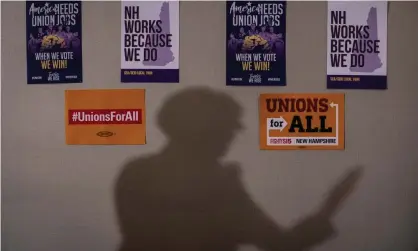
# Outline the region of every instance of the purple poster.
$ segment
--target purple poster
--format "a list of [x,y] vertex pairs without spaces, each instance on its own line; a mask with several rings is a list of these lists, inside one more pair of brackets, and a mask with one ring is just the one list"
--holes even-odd
[[286,86],[286,1],[227,1],[226,19],[227,21],[227,38],[226,43],[227,63],[226,67],[227,77],[227,85],[236,86]]
[[80,83],[83,79],[82,70],[82,44],[81,1],[26,1],[26,22],[27,30],[26,34],[27,44],[27,84],[34,84]]

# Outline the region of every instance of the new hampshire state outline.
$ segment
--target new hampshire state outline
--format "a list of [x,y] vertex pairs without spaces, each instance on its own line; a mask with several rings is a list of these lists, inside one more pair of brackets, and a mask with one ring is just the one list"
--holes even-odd
[[[373,72],[381,67],[383,64],[378,54],[374,53],[365,53],[364,56],[364,60],[365,62],[363,67],[350,67],[350,71],[353,72]],[[367,24],[369,27],[370,35],[369,39],[372,40],[378,40],[378,35],[377,14],[377,10],[375,7],[371,7],[368,15]]]
[[[156,48],[157,50],[158,56],[156,61],[149,61],[143,62],[144,65],[151,66],[164,66],[174,61],[175,58],[173,53],[170,47],[158,47]],[[159,17],[162,22],[162,29],[161,33],[164,34],[170,34],[170,15],[169,2],[163,2],[160,10],[160,14]]]

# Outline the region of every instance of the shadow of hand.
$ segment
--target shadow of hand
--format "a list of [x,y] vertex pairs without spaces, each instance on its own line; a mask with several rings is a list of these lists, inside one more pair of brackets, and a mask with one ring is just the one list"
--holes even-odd
[[331,218],[335,215],[342,204],[352,192],[354,188],[361,176],[363,171],[363,167],[355,167],[349,171],[347,175],[331,189],[330,193],[318,212],[308,217],[301,221],[288,232],[287,242],[284,249],[299,250],[304,250],[308,247],[316,246],[336,235],[336,232],[331,223]]
[[348,172],[341,181],[336,184],[333,188],[329,194],[325,202],[321,208],[319,214],[326,218],[330,218],[334,216],[338,211],[338,210],[342,204],[348,197],[353,191],[363,173],[363,167],[357,166],[348,171]]

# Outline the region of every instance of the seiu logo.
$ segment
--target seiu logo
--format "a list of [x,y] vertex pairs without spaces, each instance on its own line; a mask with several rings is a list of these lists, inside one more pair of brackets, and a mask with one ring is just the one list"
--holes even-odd
[[261,75],[256,74],[258,75],[256,75],[250,74],[249,81],[251,83],[261,83],[262,81]]
[[58,73],[57,72],[51,73],[53,72],[49,72],[48,79],[48,81],[59,81],[60,79],[60,77]]

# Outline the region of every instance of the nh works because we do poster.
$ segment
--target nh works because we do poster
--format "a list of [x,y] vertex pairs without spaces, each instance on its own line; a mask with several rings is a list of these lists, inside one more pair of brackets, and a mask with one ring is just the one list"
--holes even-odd
[[354,2],[348,1],[336,2],[330,1],[328,4],[328,29],[327,64],[327,86],[331,89],[387,89],[387,22],[388,2],[384,1],[368,1]]
[[179,82],[179,1],[122,1],[121,16],[121,28],[122,32],[121,37],[121,82],[170,82],[175,83]]

